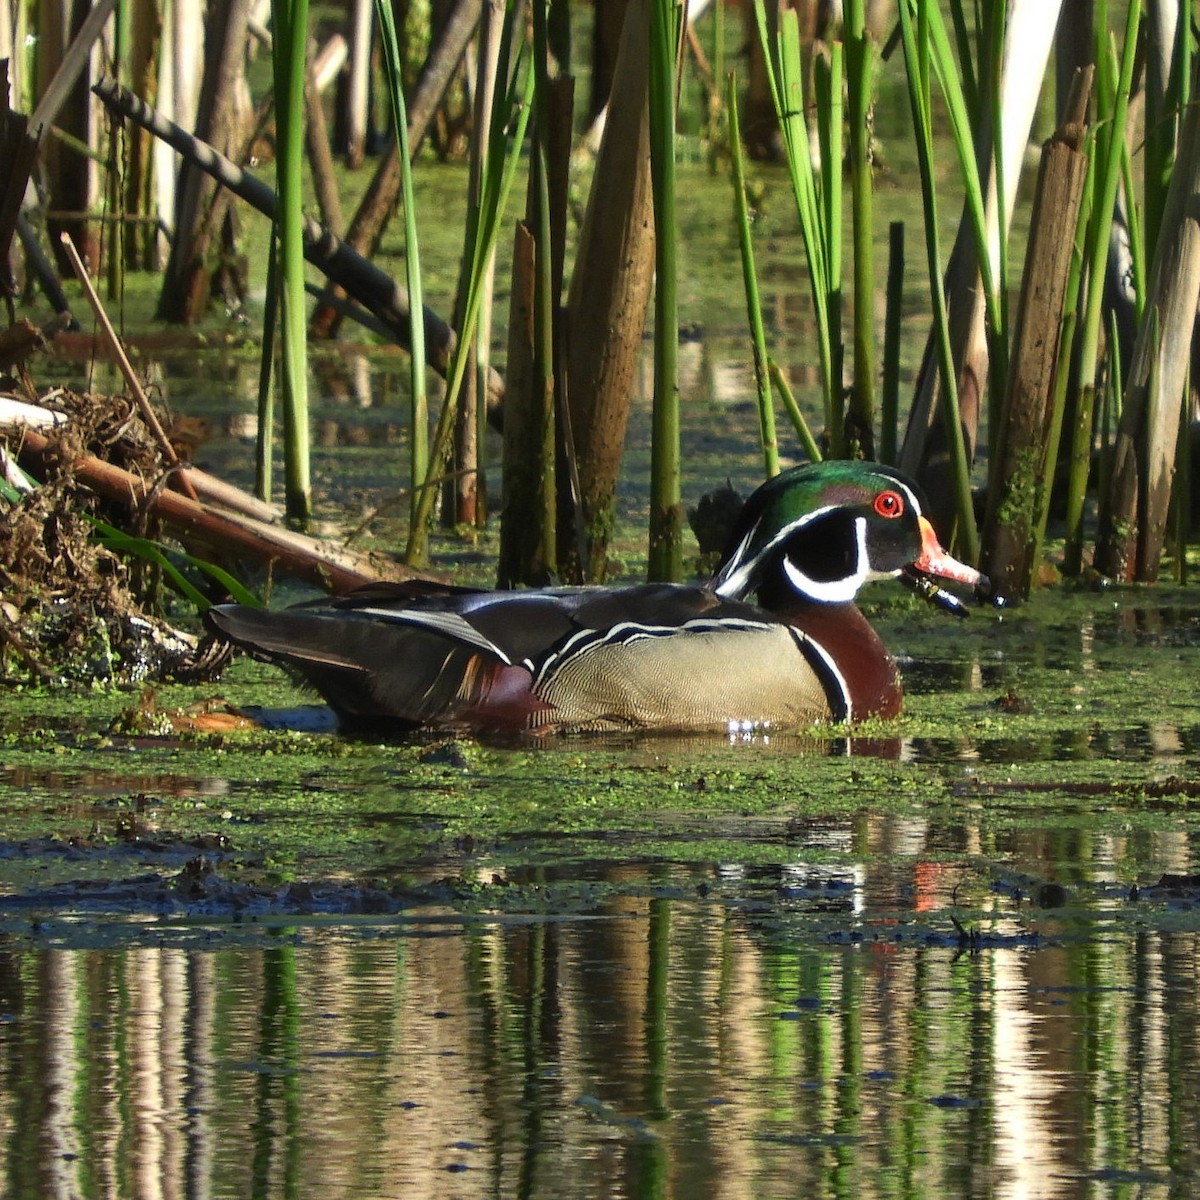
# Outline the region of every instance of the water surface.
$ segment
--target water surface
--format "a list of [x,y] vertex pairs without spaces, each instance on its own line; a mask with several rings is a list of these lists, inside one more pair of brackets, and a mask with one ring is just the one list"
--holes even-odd
[[[960,625],[903,604],[878,616],[909,677],[908,715],[861,737],[566,740],[542,746],[374,745],[292,734],[240,751],[236,739],[109,735],[114,696],[39,744],[30,722],[64,702],[47,694],[2,723],[8,833],[0,860],[0,1172],[7,1196],[419,1197],[1190,1196],[1200,1179],[1197,934],[1200,929],[1198,615],[1181,591],[1062,599]],[[231,697],[262,697],[268,676],[262,667],[230,679]],[[166,689],[163,705],[195,694]]]

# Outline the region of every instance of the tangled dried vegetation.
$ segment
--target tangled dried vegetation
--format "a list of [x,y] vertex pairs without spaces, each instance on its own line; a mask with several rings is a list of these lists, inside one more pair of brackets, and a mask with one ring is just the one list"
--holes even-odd
[[[48,430],[49,449],[40,456],[39,485],[14,498],[10,488],[0,498],[0,681],[5,683],[82,684],[111,681],[131,682],[172,677],[196,677],[205,670],[195,637],[174,629],[156,614],[161,605],[161,588],[151,569],[123,561],[100,544],[89,516],[96,516],[143,536],[156,536],[143,506],[132,522],[127,509],[116,515],[93,493],[79,484],[72,465],[89,454],[162,486],[166,478],[163,461],[130,401],[123,397],[104,397],[61,391],[40,403],[66,415],[67,421]],[[16,461],[24,434],[15,430],[0,434],[0,467]]]

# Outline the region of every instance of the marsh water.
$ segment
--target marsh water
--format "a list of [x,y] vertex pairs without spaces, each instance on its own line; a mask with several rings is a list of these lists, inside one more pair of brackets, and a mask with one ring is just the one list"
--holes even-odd
[[[178,733],[166,718],[197,699],[196,688],[165,688],[154,696],[34,694],[2,719],[5,828],[0,869],[0,1176],[6,1196],[400,1197],[1193,1196],[1200,1176],[1200,866],[1198,855],[1200,610],[1184,589],[1063,596],[956,624],[881,591],[874,614],[907,673],[907,715],[854,736],[586,740],[495,746],[451,739],[384,746],[309,733]],[[233,703],[296,701],[269,668],[240,664],[220,692]]]
[[[1013,613],[978,612],[960,624],[881,584],[868,603],[907,680],[905,717],[868,729],[726,739],[628,738],[503,745],[436,739],[388,746],[289,730],[204,732],[188,707],[303,702],[274,671],[241,661],[218,687],[10,693],[0,713],[0,1192],[7,1197],[455,1197],[638,1198],[1190,1196],[1200,1187],[1200,816],[1200,605],[1187,587],[1106,592],[1058,588]],[[349,348],[313,355],[318,484],[325,516],[358,525],[365,542],[393,544],[403,470],[403,360],[388,351]],[[729,316],[734,238],[710,222],[687,311],[701,318],[682,354],[687,502],[728,476],[745,488],[760,470],[748,356]],[[243,484],[250,472],[257,360],[232,329],[228,346],[161,354],[163,393],[176,409],[210,422],[203,460]],[[768,309],[804,404],[802,296],[777,257],[768,269]],[[645,489],[622,492],[624,571],[638,574]],[[486,583],[495,545],[443,541],[440,561]],[[644,466],[647,393],[635,403],[630,479]]]

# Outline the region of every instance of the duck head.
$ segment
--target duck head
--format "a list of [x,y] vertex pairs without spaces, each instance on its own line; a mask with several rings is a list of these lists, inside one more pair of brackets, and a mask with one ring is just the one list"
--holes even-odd
[[831,460],[785,470],[759,487],[748,499],[738,519],[725,554],[709,584],[718,595],[735,600],[756,592],[763,607],[774,610],[798,603],[843,604],[852,602],[865,582],[898,576],[954,612],[962,607],[934,582],[940,578],[970,587],[983,597],[990,589],[985,575],[947,554],[924,513],[922,496],[916,485],[892,469],[865,461]]

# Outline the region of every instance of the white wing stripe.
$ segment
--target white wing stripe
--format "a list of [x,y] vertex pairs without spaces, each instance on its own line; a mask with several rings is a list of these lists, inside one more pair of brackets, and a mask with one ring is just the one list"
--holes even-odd
[[506,665],[512,665],[509,656],[498,646],[457,613],[446,611],[427,611],[412,609],[399,611],[387,608],[364,607],[355,611],[361,614],[382,619],[391,623],[411,625],[427,628],[455,641],[476,647],[496,656]]

